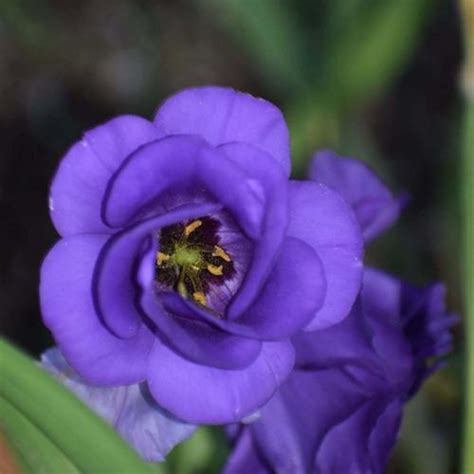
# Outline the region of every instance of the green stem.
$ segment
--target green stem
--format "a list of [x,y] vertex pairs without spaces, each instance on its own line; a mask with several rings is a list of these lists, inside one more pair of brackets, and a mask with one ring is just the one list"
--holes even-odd
[[465,312],[465,344],[466,348],[465,373],[465,406],[463,450],[463,474],[474,474],[474,0],[461,0],[461,12],[464,25],[465,45],[465,54],[464,67],[462,73],[463,90],[466,104],[464,120],[462,156],[463,160],[461,173],[462,187],[463,217],[463,237]]

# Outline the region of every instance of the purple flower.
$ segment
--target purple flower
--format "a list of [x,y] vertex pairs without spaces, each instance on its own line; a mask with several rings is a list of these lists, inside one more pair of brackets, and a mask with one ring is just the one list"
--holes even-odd
[[292,371],[295,356],[290,337],[300,330],[311,331],[336,325],[347,316],[359,290],[362,273],[362,237],[352,210],[338,193],[321,183],[289,181],[290,160],[288,132],[280,110],[268,102],[227,88],[207,87],[184,90],[163,103],[153,122],[134,116],[121,116],[84,134],[84,138],[72,146],[63,159],[51,186],[50,207],[52,220],[62,238],[49,253],[42,266],[40,292],[43,317],[66,360],[84,384],[112,387],[143,383],[158,405],[180,419],[190,423],[228,423],[242,420],[263,406]]
[[423,289],[418,289],[395,278],[374,270],[366,270],[360,299],[355,305],[349,317],[337,325],[322,331],[311,333],[301,333],[293,338],[296,349],[296,368],[272,399],[260,412],[260,418],[251,425],[243,425],[233,433],[235,447],[224,471],[229,474],[245,472],[260,473],[366,473],[374,474],[384,472],[390,451],[397,438],[404,403],[416,391],[422,380],[439,364],[429,365],[428,359],[446,354],[451,348],[450,327],[457,318],[446,313],[444,307],[444,289],[440,284]]
[[[244,472],[261,473],[316,473],[321,474],[358,473],[376,474],[384,472],[390,451],[396,440],[404,404],[416,391],[424,379],[440,365],[439,357],[448,353],[451,347],[450,328],[458,318],[445,312],[443,287],[440,283],[421,289],[379,271],[365,269],[361,293],[348,318],[336,325],[318,332],[296,334],[292,340],[296,350],[295,370],[266,406],[259,411],[259,420],[249,425],[234,426],[228,431],[235,444],[225,470],[227,474]],[[395,198],[371,170],[356,160],[339,157],[329,151],[316,154],[311,167],[311,178],[338,190],[352,206],[366,240],[374,237],[395,221],[406,197]]]

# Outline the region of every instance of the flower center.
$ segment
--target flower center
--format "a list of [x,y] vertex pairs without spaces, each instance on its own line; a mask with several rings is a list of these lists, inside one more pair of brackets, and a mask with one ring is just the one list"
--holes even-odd
[[220,222],[213,218],[205,216],[188,222],[176,224],[162,228],[159,235],[159,250],[156,255],[155,274],[155,280],[160,284],[173,289],[184,297],[189,298],[201,305],[208,306],[207,296],[213,286],[221,286],[234,275],[235,271],[231,255],[219,244],[220,238],[217,232],[220,226]]

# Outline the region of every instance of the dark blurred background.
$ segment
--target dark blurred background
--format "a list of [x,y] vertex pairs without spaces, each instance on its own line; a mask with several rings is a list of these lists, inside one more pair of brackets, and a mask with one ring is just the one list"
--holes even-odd
[[[458,13],[454,0],[164,0],[158,1],[128,0],[1,0],[0,5],[0,211],[1,219],[0,264],[0,331],[35,357],[53,342],[41,322],[37,295],[39,262],[57,238],[47,213],[48,184],[63,153],[85,130],[120,114],[137,114],[151,118],[162,98],[186,86],[214,83],[231,86],[271,100],[283,109],[291,132],[295,176],[300,178],[313,151],[324,146],[368,161],[396,191],[408,190],[413,198],[399,223],[367,250],[367,261],[421,285],[437,278],[448,284],[448,304],[453,310],[461,312],[458,173],[461,108],[458,81],[462,51]],[[445,368],[432,378],[418,397],[409,404],[400,441],[389,472],[443,474],[457,471],[460,434],[462,379],[462,326],[457,328],[456,349]],[[213,433],[194,439],[193,472],[206,472],[206,464],[220,447]],[[179,449],[173,456],[177,472],[185,472]]]

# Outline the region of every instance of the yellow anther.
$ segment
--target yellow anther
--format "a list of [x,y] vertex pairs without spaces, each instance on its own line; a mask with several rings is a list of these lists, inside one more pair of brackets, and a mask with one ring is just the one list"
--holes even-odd
[[187,237],[199,227],[202,225],[202,221],[198,219],[193,221],[185,227],[184,232],[185,236]]
[[220,276],[223,275],[223,266],[221,265],[217,266],[212,264],[208,264],[207,266],[207,270],[212,274],[216,276]]
[[194,300],[201,304],[202,305],[206,306],[206,298],[203,292],[194,292],[193,295]]
[[231,259],[229,255],[220,247],[216,245],[215,247],[214,245],[214,250],[212,254],[214,256],[222,258],[224,261],[229,262],[231,261]]
[[170,256],[164,253],[160,252],[158,252],[156,256],[156,262],[158,266],[162,265],[162,263],[168,260],[169,260]]

